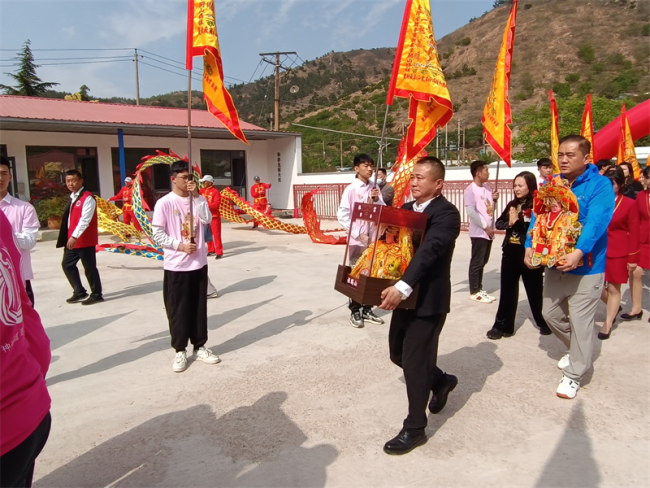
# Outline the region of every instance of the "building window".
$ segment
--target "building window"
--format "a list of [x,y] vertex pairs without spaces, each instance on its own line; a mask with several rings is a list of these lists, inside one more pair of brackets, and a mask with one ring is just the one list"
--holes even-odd
[[34,201],[49,197],[68,193],[65,183],[65,170],[76,169],[81,172],[84,178],[84,188],[94,194],[99,194],[99,177],[96,148],[37,146],[27,146],[26,151],[31,200]]
[[[155,201],[166,194],[171,190],[171,185],[169,175],[169,169],[167,165],[154,165],[143,172],[142,190],[144,198],[150,208],[153,208]],[[124,148],[126,176],[133,177],[136,171],[137,166],[142,163],[142,158],[147,156],[156,155],[158,150],[169,154],[169,148]],[[117,193],[124,183],[121,180],[119,154],[119,147],[111,148],[113,175],[114,192]]]
[[210,175],[214,177],[216,187],[221,188],[228,186],[244,197],[246,194],[246,166],[245,151],[236,151],[214,150],[201,149],[200,153],[201,163],[201,171],[203,175]]

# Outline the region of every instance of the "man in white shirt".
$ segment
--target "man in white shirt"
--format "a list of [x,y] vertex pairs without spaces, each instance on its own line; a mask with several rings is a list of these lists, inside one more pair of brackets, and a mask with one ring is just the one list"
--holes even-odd
[[[352,211],[355,203],[372,203],[380,205],[384,205],[380,190],[376,184],[370,180],[374,171],[374,161],[368,154],[360,154],[355,156],[353,163],[356,174],[355,180],[344,190],[337,214],[338,221],[349,232],[348,243],[348,255],[349,265],[353,267],[361,255],[366,249],[372,237],[372,231],[366,223],[356,222],[350,231]],[[354,328],[363,328],[366,320],[374,324],[383,324],[384,320],[372,313],[372,306],[366,306],[350,299],[349,308],[351,312],[350,323]]]
[[537,178],[538,186],[541,186],[547,179],[552,178],[553,174],[553,164],[551,159],[547,158],[542,158],[537,161],[537,166],[539,175]]
[[[98,243],[98,226],[96,202],[93,194],[85,189],[83,175],[75,169],[66,171],[66,186],[71,193],[69,202],[63,213],[60,232],[57,241],[56,248],[64,248],[62,268],[73,289],[73,295],[65,301],[69,303],[82,302],[82,305],[90,305],[104,301],[101,281],[96,262],[96,247]],[[91,294],[89,297],[81,282],[77,264],[81,260],[85,274],[91,289]]]
[[10,160],[3,156],[0,159],[0,209],[8,219],[12,227],[14,234],[14,239],[21,254],[21,275],[27,292],[33,307],[34,303],[34,296],[31,284],[33,278],[33,274],[30,254],[30,250],[35,246],[40,226],[34,207],[29,203],[11,196],[7,190],[12,179],[11,164]]

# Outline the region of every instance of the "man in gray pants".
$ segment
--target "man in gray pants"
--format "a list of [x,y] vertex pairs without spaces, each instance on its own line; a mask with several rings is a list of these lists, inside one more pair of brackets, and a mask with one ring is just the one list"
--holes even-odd
[[[579,204],[579,220],[583,227],[574,252],[563,257],[562,264],[546,270],[543,297],[543,315],[552,331],[567,346],[568,352],[558,363],[558,367],[565,373],[557,389],[557,397],[572,399],[576,396],[581,380],[592,364],[594,342],[595,312],[603,288],[607,242],[607,229],[614,210],[615,196],[611,184],[606,177],[600,175],[597,166],[590,164],[590,142],[581,136],[571,135],[560,140],[558,159],[562,178],[568,180]],[[533,269],[531,261],[532,253],[530,231],[526,243],[525,265]],[[532,231],[535,220],[534,215],[530,227]]]

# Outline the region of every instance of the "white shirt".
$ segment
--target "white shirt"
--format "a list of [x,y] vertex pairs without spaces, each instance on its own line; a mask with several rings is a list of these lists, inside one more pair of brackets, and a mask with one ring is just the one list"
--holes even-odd
[[[72,233],[72,236],[77,240],[89,225],[95,212],[96,206],[95,198],[87,198],[84,202],[80,219],[76,227]],[[78,192],[72,193],[70,195],[71,202],[74,202],[84,190],[83,186]],[[70,225],[70,213],[68,216],[68,229]]]
[[[364,183],[357,177],[353,182],[345,188],[341,200],[337,213],[337,218],[340,224],[347,230],[350,228],[352,208],[355,203],[367,203],[370,196],[370,191],[374,188],[380,189],[377,185],[370,180],[366,183]],[[380,191],[378,200],[373,204],[381,205],[385,205]]]
[[[401,280],[394,285],[397,290],[407,298],[408,298],[414,290],[405,282]],[[431,202],[439,196],[439,195],[433,198],[426,201],[421,204],[417,204],[417,202],[414,202],[413,207],[413,211],[421,213],[428,207]]]
[[29,203],[16,198],[8,194],[0,201],[0,208],[9,221],[13,229],[14,239],[21,254],[21,274],[23,280],[30,280],[34,278],[31,264],[30,251],[35,246],[40,226],[34,207]]

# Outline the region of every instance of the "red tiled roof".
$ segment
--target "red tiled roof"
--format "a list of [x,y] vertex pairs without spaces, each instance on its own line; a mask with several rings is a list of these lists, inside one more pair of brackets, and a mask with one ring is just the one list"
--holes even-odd
[[[182,127],[187,126],[187,109],[149,106],[76,101],[44,98],[2,95],[0,99],[0,118],[7,118],[94,123],[107,123],[133,125]],[[192,111],[192,127],[203,128],[225,129],[224,125],[206,110],[196,110]],[[265,129],[240,120],[242,130],[257,131],[265,131]]]

